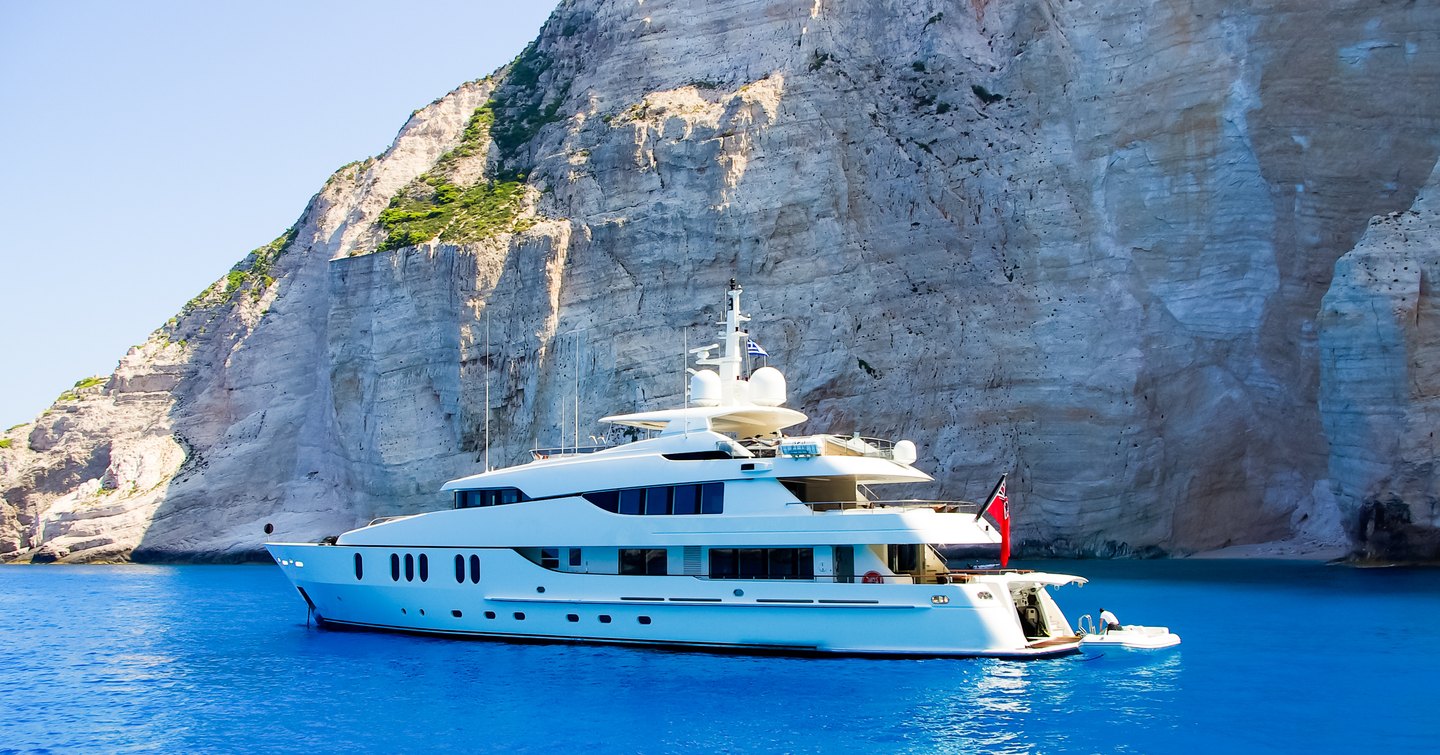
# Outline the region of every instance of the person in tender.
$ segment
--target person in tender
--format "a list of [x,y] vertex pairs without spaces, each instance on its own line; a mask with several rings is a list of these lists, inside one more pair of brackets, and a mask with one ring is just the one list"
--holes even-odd
[[1122,628],[1118,621],[1118,618],[1111,612],[1103,608],[1100,608],[1099,623],[1104,627],[1105,631],[1118,630]]

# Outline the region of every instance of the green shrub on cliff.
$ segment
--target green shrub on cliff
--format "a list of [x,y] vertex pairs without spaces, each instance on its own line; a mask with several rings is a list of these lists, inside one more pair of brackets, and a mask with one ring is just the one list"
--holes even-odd
[[0,449],[8,449],[12,447],[13,443],[12,439],[7,438],[5,439],[0,439]]
[[447,242],[460,243],[474,242],[506,231],[522,230],[529,225],[518,219],[525,188],[517,181],[486,181],[464,188],[427,175],[396,197],[378,219],[387,236],[378,250],[391,250],[427,242],[438,237]]

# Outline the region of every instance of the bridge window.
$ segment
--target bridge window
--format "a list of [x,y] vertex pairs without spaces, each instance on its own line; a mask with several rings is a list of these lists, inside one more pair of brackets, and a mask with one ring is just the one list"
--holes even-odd
[[645,488],[645,515],[666,515],[671,513],[671,487],[660,486]]
[[672,508],[672,513],[676,515],[687,515],[698,514],[700,510],[699,501],[700,494],[699,485],[681,485],[673,487]]
[[721,514],[724,509],[724,482],[708,482],[676,485],[589,492],[583,494],[584,498],[603,510],[624,515],[676,515]]
[[644,489],[637,488],[624,490],[619,491],[619,506],[618,513],[626,515],[638,515],[644,513],[643,499]]
[[540,552],[540,567],[547,569],[558,569],[559,563],[559,548],[542,548]]
[[528,496],[518,488],[508,487],[503,488],[468,490],[455,490],[455,508],[459,509],[511,504],[531,500]]

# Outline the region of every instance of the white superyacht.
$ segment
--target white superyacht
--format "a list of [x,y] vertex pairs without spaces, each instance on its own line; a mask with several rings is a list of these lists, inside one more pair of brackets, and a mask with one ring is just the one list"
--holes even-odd
[[984,517],[993,502],[1003,503],[1003,481],[984,506],[959,502],[877,500],[870,490],[886,484],[931,481],[915,466],[915,444],[830,434],[785,435],[807,416],[785,406],[786,380],[768,365],[743,375],[749,339],[740,310],[740,288],[731,282],[721,343],[696,350],[686,407],[604,417],[605,422],[652,432],[653,437],[604,448],[536,451],[531,462],[445,483],[451,509],[386,519],[317,543],[270,543],[267,547],[321,625],[504,639],[590,642],[775,652],[916,656],[1042,657],[1076,652],[1082,641],[1047,589],[1086,580],[1075,576],[1016,570],[952,570],[935,546],[994,545],[1003,537]]

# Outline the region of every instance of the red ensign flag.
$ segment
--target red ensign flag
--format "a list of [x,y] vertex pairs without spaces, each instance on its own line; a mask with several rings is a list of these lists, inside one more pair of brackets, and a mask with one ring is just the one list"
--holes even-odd
[[1000,562],[1002,569],[1007,566],[1010,555],[1010,517],[1008,507],[1008,498],[1004,478],[1001,482],[991,502],[991,506],[998,503],[1000,507],[996,517],[1002,540],[1000,554]]

